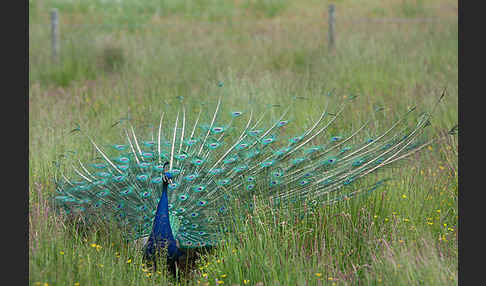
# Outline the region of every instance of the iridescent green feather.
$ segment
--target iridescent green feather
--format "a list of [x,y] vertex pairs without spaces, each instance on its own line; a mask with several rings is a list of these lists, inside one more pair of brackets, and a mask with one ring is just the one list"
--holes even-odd
[[157,133],[145,138],[137,136],[135,130],[131,125],[124,129],[125,141],[109,145],[106,152],[89,137],[91,143],[100,156],[97,160],[88,163],[74,162],[71,167],[72,175],[69,179],[62,173],[56,177],[56,192],[53,198],[58,208],[69,214],[80,214],[88,223],[100,218],[115,218],[121,225],[128,226],[126,235],[130,240],[150,235],[158,200],[161,196],[163,164],[169,162],[173,180],[168,187],[170,225],[174,235],[182,247],[197,247],[217,244],[223,231],[222,224],[230,219],[232,203],[237,200],[251,211],[253,207],[253,196],[257,194],[269,197],[276,207],[284,203],[307,205],[334,203],[357,194],[370,192],[383,184],[384,179],[367,186],[353,189],[354,183],[371,172],[410,155],[432,142],[419,140],[430,121],[431,114],[424,114],[412,128],[405,123],[414,111],[408,111],[388,129],[372,138],[359,137],[368,126],[369,121],[349,134],[329,134],[329,129],[339,118],[347,103],[330,112],[328,106],[310,127],[295,134],[290,134],[285,130],[295,121],[287,118],[290,107],[273,121],[263,119],[272,112],[266,112],[255,121],[252,111],[223,111],[221,97],[213,110],[202,110],[193,119],[183,106],[172,121],[162,114]]

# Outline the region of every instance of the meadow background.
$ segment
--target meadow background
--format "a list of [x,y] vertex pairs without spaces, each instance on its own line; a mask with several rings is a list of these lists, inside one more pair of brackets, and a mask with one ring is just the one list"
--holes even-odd
[[[108,225],[88,233],[80,233],[50,208],[46,199],[55,192],[53,159],[69,150],[77,150],[81,157],[92,154],[87,142],[68,133],[79,123],[100,144],[118,141],[121,135],[110,126],[129,113],[138,127],[158,121],[161,110],[176,111],[166,108],[181,96],[191,105],[212,100],[224,92],[226,108],[240,108],[250,94],[257,100],[256,108],[270,104],[295,105],[291,114],[295,131],[309,124],[309,118],[316,118],[323,106],[322,95],[331,92],[337,97],[360,95],[333,127],[333,131],[345,134],[373,115],[375,131],[382,131],[414,104],[419,111],[431,110],[444,88],[447,94],[433,116],[429,136],[440,136],[458,122],[458,1],[440,0],[351,0],[329,1],[305,0],[211,0],[189,1],[165,0],[29,0],[29,285],[176,285],[175,281],[163,272],[150,274],[142,267],[140,252],[134,246],[124,244],[119,232]],[[250,219],[239,223],[246,231],[228,237],[223,244],[188,269],[179,283],[189,285],[456,285],[458,277],[457,221],[458,163],[457,137],[448,136],[407,161],[377,173],[372,179],[393,178],[373,194],[319,209],[301,218],[284,214],[276,220],[263,212],[264,204],[258,204]],[[52,62],[49,10],[57,7],[60,17],[60,61]],[[336,5],[336,49],[329,49],[327,37],[328,24],[327,11],[330,2]],[[371,112],[377,106],[385,106],[385,111],[378,116]],[[292,96],[308,98],[292,103]]]

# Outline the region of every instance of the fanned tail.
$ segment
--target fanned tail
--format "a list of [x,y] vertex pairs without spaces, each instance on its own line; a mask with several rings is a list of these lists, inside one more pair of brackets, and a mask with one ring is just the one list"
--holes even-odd
[[[233,111],[226,115],[222,114],[222,100],[220,96],[211,113],[201,108],[192,123],[183,105],[169,126],[166,113],[161,114],[156,136],[152,133],[148,141],[137,137],[134,127],[123,128],[127,143],[110,145],[114,155],[110,155],[79,128],[75,129],[85,135],[99,155],[98,160],[89,164],[78,161],[70,167],[75,175],[70,179],[63,173],[56,177],[57,194],[55,200],[60,209],[68,213],[78,213],[88,220],[103,217],[113,218],[127,228],[127,238],[134,239],[149,236],[157,204],[161,195],[163,164],[168,162],[173,180],[168,187],[168,205],[171,228],[181,247],[186,248],[213,245],[217,244],[233,202],[237,199],[249,209],[253,209],[253,196],[257,194],[270,198],[275,205],[302,202],[316,204],[333,203],[360,193],[370,192],[384,183],[386,178],[366,186],[360,186],[343,195],[341,190],[380,168],[407,157],[433,142],[422,139],[425,128],[429,125],[433,113],[423,113],[413,127],[406,124],[416,108],[411,108],[386,130],[377,136],[361,139],[371,121],[366,122],[347,136],[330,135],[331,127],[340,117],[349,101],[339,106],[336,111],[331,112],[328,104],[312,125],[300,134],[290,136],[284,131],[290,122],[286,118],[291,106],[264,129],[266,112],[260,117],[254,116],[254,111]],[[207,114],[210,119],[207,124],[200,120]],[[247,115],[247,120],[237,122]],[[315,142],[325,142],[319,145]]]

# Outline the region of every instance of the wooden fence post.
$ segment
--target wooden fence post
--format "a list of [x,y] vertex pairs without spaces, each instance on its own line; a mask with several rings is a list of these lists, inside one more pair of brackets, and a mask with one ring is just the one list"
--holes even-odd
[[334,49],[335,45],[335,6],[334,4],[330,4],[329,7],[329,24],[328,39],[329,47],[330,49]]
[[58,62],[59,60],[60,49],[59,32],[59,24],[58,11],[56,8],[52,8],[50,12],[51,24],[51,40],[52,54],[52,58],[54,62]]

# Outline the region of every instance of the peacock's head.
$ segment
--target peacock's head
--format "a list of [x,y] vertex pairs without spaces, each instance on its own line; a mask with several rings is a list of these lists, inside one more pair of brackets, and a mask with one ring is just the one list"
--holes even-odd
[[164,167],[163,182],[166,184],[171,184],[172,182],[172,175],[169,170],[169,164],[167,161],[165,164],[164,162],[163,169]]

